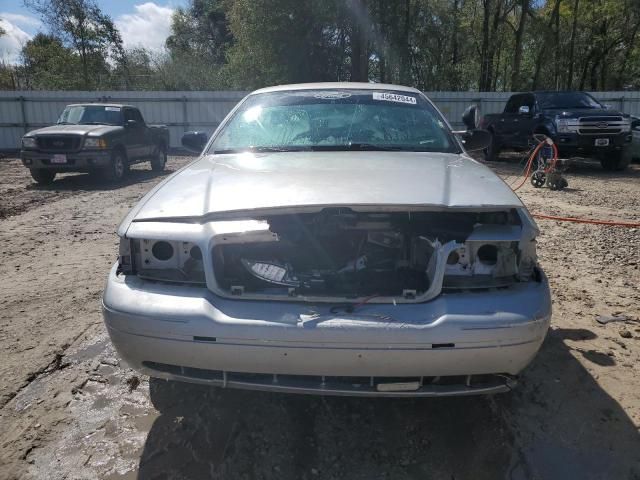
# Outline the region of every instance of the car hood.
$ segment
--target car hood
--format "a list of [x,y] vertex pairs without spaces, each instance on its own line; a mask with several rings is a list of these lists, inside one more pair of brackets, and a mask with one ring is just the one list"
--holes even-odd
[[124,127],[111,125],[54,125],[29,132],[27,136],[48,135],[85,135],[89,134],[98,136],[99,135],[103,135],[110,132],[122,129]]
[[287,152],[283,153],[246,153],[203,156],[171,176],[144,197],[123,222],[120,231],[132,221],[195,219],[223,213],[274,209],[331,206],[365,207],[373,206],[489,208],[521,207],[522,203],[509,186],[489,169],[466,155],[415,152]]
[[562,116],[566,118],[594,117],[609,116],[628,116],[621,113],[616,110],[606,109],[545,109],[544,112],[546,115],[553,116]]

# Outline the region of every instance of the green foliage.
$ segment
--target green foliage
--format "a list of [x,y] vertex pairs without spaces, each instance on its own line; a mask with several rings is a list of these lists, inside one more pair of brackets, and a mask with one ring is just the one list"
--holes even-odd
[[9,82],[2,81],[2,87],[12,84],[30,88],[103,88],[179,90],[252,89],[268,85],[313,81],[371,81],[412,85],[424,90],[467,90],[498,91],[536,89],[565,89],[610,90],[640,88],[640,2],[636,0],[212,0],[189,0],[186,6],[175,11],[165,53],[152,53],[141,48],[124,51],[120,36],[111,19],[100,11],[95,0],[23,0],[51,27],[50,36],[29,42],[23,51],[24,65],[15,67]]
[[60,39],[54,36],[40,33],[26,43],[22,50],[22,61],[21,72],[27,88],[55,90],[74,89],[80,89],[83,84],[77,73],[81,67],[80,57],[69,48],[65,47]]
[[124,51],[120,35],[111,18],[102,12],[94,0],[24,0],[25,5],[41,15],[44,23],[48,25],[52,33],[62,40],[65,46],[72,49],[80,58],[83,89],[97,88],[103,81],[102,79],[109,76],[109,60],[115,63],[122,62],[124,58]]

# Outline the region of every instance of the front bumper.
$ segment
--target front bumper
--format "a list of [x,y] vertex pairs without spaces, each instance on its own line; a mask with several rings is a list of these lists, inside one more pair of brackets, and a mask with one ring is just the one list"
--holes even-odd
[[[547,281],[522,283],[508,289],[466,293],[446,293],[429,302],[416,304],[365,304],[352,313],[330,313],[330,305],[221,299],[205,288],[187,287],[149,282],[133,276],[119,276],[113,266],[103,297],[103,315],[110,337],[119,354],[135,369],[155,377],[227,386],[306,393],[388,396],[457,395],[506,391],[511,387],[509,376],[518,374],[532,359],[541,345],[550,322],[551,300]],[[490,381],[474,386],[473,376],[496,375]],[[452,379],[461,376],[466,379],[462,385],[436,381],[441,378]],[[404,391],[410,383],[420,378],[420,388]]]
[[[610,135],[605,134],[599,135],[582,135],[575,133],[566,133],[558,134],[554,140],[562,155],[577,155],[581,154],[588,155],[592,155],[600,153],[608,153],[614,151],[620,151],[630,146],[631,140],[631,132],[622,134]],[[609,140],[609,146],[595,146],[595,139],[605,138]]]
[[111,160],[111,152],[107,150],[88,150],[68,153],[60,152],[66,156],[66,163],[52,163],[53,153],[47,153],[34,150],[26,150],[22,149],[20,155],[24,166],[31,169],[49,169],[59,171],[84,171],[108,166]]

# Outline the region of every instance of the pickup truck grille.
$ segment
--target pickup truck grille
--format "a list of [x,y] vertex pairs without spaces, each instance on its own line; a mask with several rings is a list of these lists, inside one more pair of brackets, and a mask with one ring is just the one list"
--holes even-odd
[[585,117],[579,118],[579,124],[578,133],[584,135],[613,135],[621,133],[625,124],[621,116],[601,116],[597,117]]
[[37,143],[39,150],[43,151],[60,152],[75,151],[79,149],[81,140],[81,137],[77,136],[52,135],[50,136],[37,136]]

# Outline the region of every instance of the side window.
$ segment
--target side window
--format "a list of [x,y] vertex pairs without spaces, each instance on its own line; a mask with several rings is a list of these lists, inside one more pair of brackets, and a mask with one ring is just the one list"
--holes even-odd
[[133,115],[133,119],[141,125],[145,124],[144,123],[143,117],[138,109],[131,109],[132,115]]
[[517,113],[518,109],[521,104],[522,95],[514,95],[508,100],[504,113]]
[[133,110],[129,108],[125,108],[127,109],[124,109],[124,118],[125,122],[129,121],[130,120],[136,120],[136,119],[133,114]]
[[529,94],[523,96],[523,100],[522,105],[529,107],[529,111],[531,114],[534,110],[535,103],[535,99],[533,95]]

